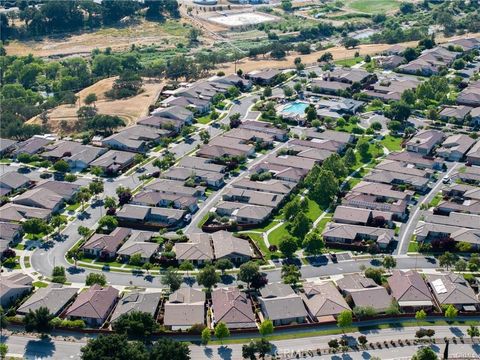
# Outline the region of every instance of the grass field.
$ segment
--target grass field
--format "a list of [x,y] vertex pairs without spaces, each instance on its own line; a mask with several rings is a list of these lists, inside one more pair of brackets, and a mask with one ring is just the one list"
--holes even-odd
[[346,59],[335,60],[334,62],[336,65],[350,67],[363,61],[363,57],[359,56],[360,57],[357,57]]
[[403,140],[402,137],[398,137],[390,135],[386,135],[384,139],[381,140],[381,144],[391,151],[401,151],[402,149],[401,144]]
[[348,7],[354,10],[366,13],[384,13],[392,11],[398,9],[400,3],[396,0],[353,0],[348,3]]
[[289,233],[287,229],[287,224],[286,222],[271,232],[268,237],[269,243],[272,245],[277,245],[277,247],[280,243],[280,240],[285,236],[289,235]]

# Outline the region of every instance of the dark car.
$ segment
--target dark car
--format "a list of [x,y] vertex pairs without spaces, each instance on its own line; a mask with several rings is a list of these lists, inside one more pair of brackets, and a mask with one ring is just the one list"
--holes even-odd
[[40,178],[43,179],[47,179],[52,177],[52,174],[50,173],[42,173],[41,175],[40,173]]
[[30,173],[31,171],[31,169],[27,167],[21,167],[16,171],[19,173],[23,174]]
[[331,260],[333,263],[337,263],[338,261],[336,254],[332,253],[329,254]]

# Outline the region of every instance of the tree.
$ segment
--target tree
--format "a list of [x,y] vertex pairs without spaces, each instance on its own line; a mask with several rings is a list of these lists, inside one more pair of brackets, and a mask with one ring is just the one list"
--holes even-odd
[[81,202],[82,206],[82,211],[84,208],[84,203],[90,199],[92,195],[89,189],[85,187],[82,187],[75,196],[75,197],[77,201]]
[[288,12],[292,11],[293,5],[292,7],[292,2],[289,0],[282,0],[281,3],[281,7],[284,11]]
[[196,43],[198,42],[198,38],[201,34],[201,32],[198,28],[192,27],[189,31],[188,35],[189,41],[191,44]]
[[264,338],[263,338],[260,340],[255,342],[255,346],[257,351],[258,352],[261,359],[265,359],[265,356],[272,351],[272,344]]
[[232,262],[228,259],[226,259],[228,258],[218,259],[215,265],[218,270],[221,270],[222,274],[224,274],[226,270],[232,269],[234,266]]
[[370,151],[370,146],[369,141],[365,138],[363,138],[359,140],[356,147],[362,159],[369,159],[371,155],[370,154],[369,149]]
[[230,332],[227,326],[224,322],[219,322],[215,325],[214,334],[215,332],[215,337],[219,339],[223,345],[223,339],[224,339],[230,336]]
[[279,250],[282,252],[285,257],[290,258],[292,257],[295,252],[298,248],[297,240],[288,234],[287,236],[284,236],[280,242],[279,246]]
[[325,246],[325,243],[320,232],[316,229],[307,234],[304,239],[302,243],[302,245],[306,251],[307,251],[312,254],[320,254]]
[[85,97],[84,102],[87,106],[88,105],[94,104],[97,100],[97,97],[95,93],[90,93]]
[[156,331],[157,327],[156,321],[150,313],[138,311],[134,311],[122,314],[112,325],[114,331],[120,334],[126,334],[129,338],[142,339],[147,338]]
[[365,277],[369,278],[373,280],[379,285],[383,284],[382,283],[383,270],[370,267],[365,270]]
[[450,321],[454,319],[458,314],[458,311],[453,305],[449,304],[445,311],[445,317],[449,319]]
[[332,171],[323,169],[323,166],[319,174],[314,183],[311,193],[311,197],[319,204],[325,206],[329,206],[333,201],[339,190],[339,183],[337,179]]
[[89,273],[86,278],[86,283],[85,281],[86,286],[91,286],[95,284],[97,284],[101,286],[105,286],[107,283],[106,277],[104,274],[98,273]]
[[82,236],[84,238],[88,236],[90,234],[91,230],[87,227],[83,226],[79,226],[77,230],[78,234]]
[[285,284],[295,285],[299,282],[301,278],[301,274],[300,270],[297,266],[292,264],[292,265],[285,264],[282,266],[281,273],[282,279]]
[[179,267],[179,270],[188,272],[187,273],[187,277],[189,272],[194,270],[194,266],[191,262],[187,260],[182,262]]
[[259,329],[259,333],[264,337],[273,333],[274,329],[273,322],[269,319],[265,319],[260,325]]
[[289,97],[293,96],[293,89],[289,86],[284,86],[283,89],[284,95],[285,97]]
[[426,312],[422,309],[418,311],[415,314],[415,318],[417,321],[418,322],[425,320],[426,316],[427,316]]
[[116,207],[116,202],[115,198],[114,198],[110,196],[106,196],[104,200],[104,208],[109,209],[115,209]]
[[249,261],[241,265],[237,276],[238,280],[245,282],[249,288],[253,280],[259,276],[260,275],[259,270],[259,265],[253,261]]
[[0,343],[0,359],[3,360],[5,359],[8,352],[8,346],[6,344],[2,343]]
[[55,266],[52,272],[52,282],[56,283],[60,283],[62,284],[66,282],[66,277],[65,268],[61,266]]
[[436,354],[431,348],[427,347],[422,347],[424,348],[421,348],[413,355],[412,360],[438,360],[438,358]]
[[471,325],[470,326],[467,330],[467,334],[472,338],[475,337],[479,337],[480,335],[480,331],[478,327]]
[[169,267],[163,275],[161,280],[163,284],[169,286],[170,291],[173,292],[179,289],[181,285],[183,280],[182,277],[175,268],[171,267]]
[[311,221],[303,211],[301,211],[296,215],[291,224],[290,230],[293,236],[300,239],[304,238],[310,229]]
[[340,327],[344,332],[344,329],[352,324],[353,319],[352,312],[348,310],[344,310],[338,315],[337,320],[337,326]]
[[332,339],[328,341],[328,346],[333,349],[337,349],[339,347],[339,343],[337,339]]
[[411,110],[410,106],[406,103],[402,101],[397,101],[392,103],[391,102],[390,109],[385,111],[385,116],[393,120],[394,120],[398,121],[402,123],[406,121],[410,116],[411,114]]
[[362,336],[359,336],[357,340],[358,340],[358,342],[361,346],[365,347],[365,346],[368,342],[367,337],[364,335],[360,335]]
[[119,201],[119,205],[123,205],[127,203],[131,200],[132,196],[132,192],[130,188],[121,186],[119,186],[118,188],[117,186],[116,193],[117,194]]
[[209,264],[208,264],[202,270],[201,269],[197,275],[197,281],[199,284],[204,286],[210,291],[212,287],[216,285],[220,280],[220,278],[213,265]]
[[44,307],[40,307],[34,311],[30,310],[24,317],[24,322],[26,331],[29,332],[36,331],[40,333],[48,333],[52,328],[50,322],[54,317],[54,315],[50,314],[48,308]]
[[104,186],[103,182],[99,181],[92,181],[89,185],[88,187],[89,191],[95,195],[97,195],[103,192],[104,190]]
[[348,169],[346,168],[344,163],[342,159],[338,154],[335,153],[326,158],[322,165],[322,168],[329,171],[332,171],[337,178],[341,178],[346,176],[348,172]]
[[406,14],[413,13],[415,10],[414,4],[413,3],[403,2],[400,5],[399,9],[402,14]]
[[353,48],[354,48],[359,45],[360,41],[357,39],[349,37],[346,37],[342,39],[342,44],[346,49]]
[[201,340],[203,345],[207,345],[208,343],[211,339],[211,333],[210,329],[206,327],[206,328],[203,329],[201,335]]
[[[100,335],[96,338],[92,338],[88,340],[87,345],[81,348],[81,359],[84,360],[113,359],[145,360],[149,359],[145,347],[142,343],[137,341],[129,342],[126,335],[113,334],[111,335]],[[169,357],[165,357],[167,360]]]
[[397,264],[395,258],[392,257],[394,256],[388,255],[386,256],[385,256],[382,262],[383,267],[384,267],[387,269],[391,269],[395,268]]
[[272,96],[272,88],[270,86],[266,86],[263,90],[263,95],[266,99],[267,98]]
[[62,225],[67,223],[67,220],[65,216],[58,215],[54,215],[50,220],[50,226],[53,228],[57,228],[61,226]]
[[113,231],[118,225],[118,221],[114,216],[108,215],[104,215],[99,221],[99,228],[102,229],[106,228],[108,232],[109,231]]
[[3,308],[0,305],[0,329],[3,329],[7,327],[9,323],[8,319],[7,318],[6,314]]
[[438,257],[440,267],[446,267],[447,270],[452,266],[455,264],[457,258],[456,255],[449,252],[445,252],[445,253]]
[[53,166],[54,170],[58,172],[65,173],[69,171],[70,169],[69,165],[68,164],[65,160],[58,160]]
[[200,130],[199,136],[202,141],[204,144],[208,144],[208,143],[210,139],[210,135],[207,130],[202,130],[201,132]]
[[345,153],[343,157],[343,159],[344,163],[347,168],[351,169],[355,166],[357,161],[354,150],[352,148],[348,148]]
[[294,198],[294,199],[289,202],[284,206],[283,213],[286,220],[288,220],[295,216],[295,215],[301,211],[302,207],[301,200],[297,197]]
[[320,62],[329,62],[333,60],[333,56],[332,53],[327,51],[328,52],[323,53],[319,59],[317,60]]
[[257,358],[256,354],[257,352],[257,347],[255,343],[256,342],[251,341],[251,342],[242,346],[242,358],[245,359],[256,360]]
[[22,224],[22,228],[25,233],[34,234],[45,234],[49,232],[50,231],[50,227],[49,226],[44,220],[36,218],[26,219]]

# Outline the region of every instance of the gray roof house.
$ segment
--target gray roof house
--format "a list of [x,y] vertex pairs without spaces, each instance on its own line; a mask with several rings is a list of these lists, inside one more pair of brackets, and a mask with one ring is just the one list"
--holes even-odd
[[394,231],[390,229],[379,228],[367,226],[363,226],[347,224],[342,224],[330,223],[323,232],[322,235],[326,242],[340,243],[353,244],[368,240],[372,240],[376,242],[380,248],[386,248],[392,242],[394,235]]
[[170,133],[170,131],[141,125],[134,125],[121,130],[121,131],[110,136],[102,140],[102,145],[113,149],[136,152],[145,153],[148,149],[149,144],[155,144],[162,138],[167,137]]
[[170,295],[168,300],[165,304],[163,324],[173,330],[186,330],[196,324],[205,324],[205,302],[206,296],[204,291],[190,287],[182,287]]
[[132,230],[128,228],[118,227],[109,234],[100,234],[96,233],[88,240],[85,243],[81,248],[86,255],[104,258],[109,259],[113,258],[117,255],[117,251],[131,234]]
[[417,272],[413,270],[404,271],[398,270],[394,270],[391,276],[387,279],[392,295],[402,309],[409,311],[415,311],[419,309],[431,309],[433,305],[433,297],[423,277]]
[[200,264],[206,261],[210,261],[214,259],[214,255],[210,235],[205,233],[196,233],[190,235],[190,238],[188,242],[175,242],[173,249],[176,255],[176,259],[180,262],[189,261],[195,264]]
[[311,316],[319,322],[330,321],[343,311],[347,310],[347,311],[351,310],[349,306],[341,294],[332,282],[326,282],[321,284],[313,283],[303,283],[304,292],[301,295],[304,302]]
[[474,145],[476,141],[470,137],[466,135],[462,134],[456,134],[448,137],[436,151],[437,155],[451,161],[459,161],[463,158],[470,148]]
[[215,259],[222,259],[226,258],[236,263],[244,262],[250,260],[254,255],[253,251],[248,240],[243,239],[235,237],[229,232],[221,230],[211,234],[212,242],[214,250]]
[[372,307],[378,312],[383,312],[391,306],[393,298],[390,296],[385,288],[377,285],[374,281],[359,274],[352,274],[343,276],[343,278],[336,281],[337,285],[345,295],[350,296],[355,307]]
[[97,327],[102,325],[106,320],[112,311],[117,301],[119,291],[111,286],[105,287],[95,284],[86,290],[79,293],[73,304],[69,306],[65,313],[65,317],[71,320],[75,320],[79,319],[84,321],[89,327]]
[[0,274],[0,304],[3,308],[7,308],[14,302],[18,299],[22,297],[32,290],[33,286],[32,285],[33,279],[29,276],[25,274],[19,273],[15,273],[7,276]]
[[116,307],[112,314],[110,321],[112,323],[116,321],[120,316],[134,312],[139,312],[151,314],[154,319],[162,296],[161,292],[133,292],[124,294],[122,298],[118,302]]
[[357,225],[367,225],[371,223],[374,219],[378,220],[380,226],[380,218],[383,219],[384,224],[383,225],[391,223],[393,215],[391,212],[373,210],[346,206],[341,205],[336,207],[333,217],[333,221],[340,223],[350,224]]
[[447,106],[443,108],[439,115],[442,120],[447,120],[447,121],[452,119],[461,123],[465,118],[471,111],[473,108],[468,106],[462,105],[458,105],[460,106]]
[[168,208],[162,208],[129,204],[125,204],[116,214],[118,220],[133,228],[137,226],[141,228],[146,228],[148,227],[152,229],[177,226],[183,219],[186,212],[183,210]]
[[438,307],[445,305],[454,305],[457,309],[465,311],[474,311],[480,309],[480,303],[474,291],[463,277],[464,276],[451,273],[447,273],[443,274],[426,274],[426,279],[428,284],[432,291]]
[[480,165],[480,141],[476,141],[478,142],[470,149],[466,155],[467,162],[473,165]]
[[68,162],[71,169],[77,169],[82,170],[88,167],[91,162],[108,150],[104,148],[86,145],[76,141],[68,141],[62,140],[51,145],[47,146],[41,156],[52,161],[56,161],[62,159]]
[[0,221],[8,221],[21,222],[27,219],[36,218],[44,220],[48,219],[51,213],[48,209],[37,208],[18,204],[11,203],[7,203],[0,208]]
[[115,150],[108,150],[108,151],[90,163],[90,166],[100,167],[105,173],[110,174],[116,174],[124,170],[130,166],[134,163],[135,154],[130,152]]
[[4,173],[0,177],[0,196],[5,196],[10,194],[20,189],[28,187],[31,183],[31,180],[27,177],[17,172],[12,171]]
[[20,241],[22,237],[23,232],[21,224],[0,221],[0,240],[2,240],[6,241],[6,245],[10,245]]
[[295,292],[290,285],[279,283],[272,284],[269,284],[259,290],[261,295],[258,299],[261,307],[262,312],[265,318],[271,320],[275,326],[296,323],[304,323],[308,315],[301,297],[297,294]]
[[156,109],[152,112],[152,116],[153,115],[166,118],[179,120],[185,123],[190,123],[193,118],[193,112],[182,106],[172,106],[165,108],[160,108]]
[[158,179],[144,187],[146,189],[155,191],[166,194],[170,194],[187,196],[202,197],[204,194],[204,188],[199,186],[195,187],[189,187],[185,186],[183,182],[173,180],[165,179]]
[[37,187],[36,188],[29,190],[18,196],[11,201],[15,204],[46,209],[53,213],[58,211],[62,206],[64,202],[64,198],[57,193],[48,189],[44,189]]
[[42,307],[48,308],[50,315],[59,316],[79,290],[78,288],[64,287],[59,284],[51,284],[45,288],[39,288],[24,302],[20,306],[17,310],[17,313],[21,315],[25,315],[31,311],[35,311]]
[[234,287],[235,288],[218,288],[212,291],[212,307],[214,323],[224,322],[228,328],[256,328],[256,323],[255,314],[254,314],[251,301],[244,292],[241,292],[238,288]]
[[13,140],[4,138],[0,138],[0,155],[2,156],[12,151],[15,147],[15,144],[18,142]]
[[14,155],[18,155],[24,153],[31,155],[35,154],[42,151],[46,145],[51,144],[52,140],[41,137],[34,136],[24,141],[20,142],[15,145],[15,149],[13,153]]
[[440,131],[436,130],[421,130],[416,134],[406,143],[406,147],[408,151],[415,152],[421,154],[426,155],[430,154],[434,147],[438,145],[443,141],[444,137],[444,133]]
[[239,224],[260,224],[264,222],[271,215],[273,208],[266,206],[262,206],[242,203],[238,202],[222,201],[215,205],[215,211],[218,215],[222,216],[226,216],[230,217]]
[[155,242],[148,241],[155,235],[155,232],[134,230],[131,235],[125,243],[118,249],[117,254],[121,257],[125,259],[130,259],[131,256],[139,254],[143,262],[149,261],[157,252],[159,248],[159,244]]
[[204,170],[221,173],[225,172],[226,168],[225,166],[212,163],[208,159],[192,156],[185,156],[179,161],[178,165],[187,168],[195,169],[200,170]]

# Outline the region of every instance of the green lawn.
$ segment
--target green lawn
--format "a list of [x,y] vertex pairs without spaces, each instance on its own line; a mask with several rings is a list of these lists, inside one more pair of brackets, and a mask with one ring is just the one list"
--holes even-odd
[[76,211],[81,205],[81,203],[77,202],[79,203],[75,203],[67,206],[66,209],[68,211]]
[[350,67],[363,61],[363,57],[359,57],[361,56],[353,58],[336,60],[334,62],[336,65]]
[[382,13],[393,10],[397,9],[399,6],[399,2],[395,0],[353,0],[348,2],[348,7],[354,10],[367,13]]
[[330,214],[325,215],[325,217],[321,220],[320,221],[317,225],[316,230],[322,233],[326,226],[331,220],[333,216],[333,214],[328,213]]
[[402,137],[388,135],[383,139],[381,140],[381,144],[391,151],[401,151],[402,149],[401,144],[403,140]]
[[26,266],[27,268],[31,267],[30,261],[30,257],[29,256],[25,256],[24,259],[25,268]]
[[285,236],[289,235],[289,234],[286,227],[287,227],[287,223],[286,222],[271,232],[268,237],[269,243],[272,245],[277,245],[277,247],[280,243],[280,240]]
[[434,207],[438,206],[438,205],[443,198],[442,194],[436,194],[435,196],[429,204],[429,207]]
[[256,243],[265,257],[266,259],[270,259],[272,254],[269,250],[265,244],[263,240],[263,236],[261,234],[253,233],[243,233],[243,235],[245,235],[249,236],[252,241]]
[[34,287],[40,288],[44,288],[48,286],[48,283],[40,281],[37,281],[32,283]]
[[307,197],[308,207],[306,214],[309,219],[313,221],[314,221],[322,214],[323,210],[316,202],[308,198]]
[[21,243],[19,243],[13,248],[19,250],[23,250],[25,249],[25,245]]
[[412,240],[413,241],[410,241],[408,248],[408,252],[418,252],[418,244],[417,242]]

